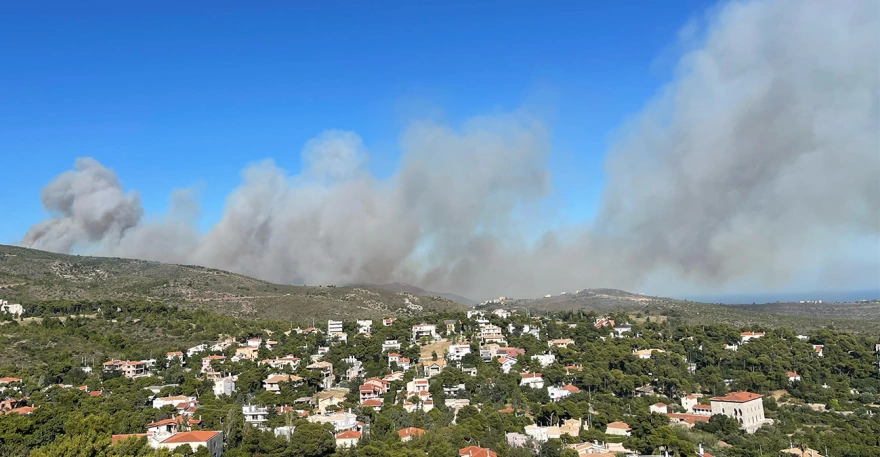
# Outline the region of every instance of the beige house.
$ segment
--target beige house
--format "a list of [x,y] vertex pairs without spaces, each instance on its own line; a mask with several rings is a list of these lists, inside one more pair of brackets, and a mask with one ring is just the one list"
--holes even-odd
[[287,382],[293,383],[294,386],[298,385],[302,383],[302,378],[298,376],[285,374],[273,374],[263,381],[263,386],[266,391],[273,392],[277,394],[280,393],[280,384]]
[[631,435],[631,429],[629,425],[623,422],[616,421],[611,423],[607,424],[605,433],[606,435],[629,436]]

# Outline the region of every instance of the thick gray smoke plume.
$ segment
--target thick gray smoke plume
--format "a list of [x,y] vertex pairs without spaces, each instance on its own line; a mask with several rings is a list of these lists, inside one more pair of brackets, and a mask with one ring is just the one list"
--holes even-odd
[[545,232],[536,243],[526,227],[535,228],[531,208],[552,191],[545,160],[549,152],[548,133],[539,121],[521,113],[473,119],[457,130],[431,123],[413,123],[401,136],[402,161],[396,175],[379,181],[365,169],[368,153],[357,134],[331,130],[308,142],[303,150],[303,172],[291,177],[269,161],[245,168],[242,183],[228,198],[222,219],[204,235],[197,234],[192,223],[198,209],[187,195],[173,195],[172,211],[163,220],[142,224],[138,197],[125,193],[114,175],[92,159],[78,159],[74,170],[61,175],[41,192],[45,207],[58,215],[31,228],[22,245],[62,252],[86,248],[98,253],[208,265],[285,283],[409,282],[431,289],[452,291],[480,298],[493,295],[530,296],[582,287],[632,287],[667,280],[705,287],[752,281],[769,287],[810,276],[813,288],[837,288],[839,277],[804,274],[816,265],[835,265],[856,250],[869,253],[865,278],[880,278],[880,168],[880,8],[872,1],[775,0],[729,3],[709,16],[704,41],[680,59],[674,81],[620,133],[607,161],[607,184],[599,213],[590,224]]

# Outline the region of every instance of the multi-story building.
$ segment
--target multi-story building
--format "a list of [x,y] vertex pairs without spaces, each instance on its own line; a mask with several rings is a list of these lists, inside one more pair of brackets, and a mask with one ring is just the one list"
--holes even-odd
[[327,333],[330,334],[339,333],[343,332],[343,321],[332,320],[328,320],[328,329]]
[[265,429],[266,425],[265,425],[268,421],[269,411],[268,407],[264,407],[253,405],[242,405],[242,411],[244,418],[244,422],[260,429]]
[[712,415],[721,414],[736,419],[747,433],[753,433],[764,424],[773,422],[765,418],[763,404],[762,395],[743,391],[729,393],[724,396],[715,397],[711,398],[711,407]]
[[467,354],[471,353],[471,349],[470,345],[466,344],[453,344],[455,345],[450,345],[447,351],[448,352],[447,359],[454,361],[460,361]]
[[322,378],[321,384],[321,388],[326,389],[330,389],[333,385],[334,378],[333,371],[333,367],[332,363],[325,361],[320,361],[314,363],[307,366],[306,369],[310,370],[317,371],[321,374]]
[[415,342],[424,337],[427,337],[432,339],[437,339],[440,337],[436,332],[436,325],[430,324],[418,324],[412,326],[412,341]]

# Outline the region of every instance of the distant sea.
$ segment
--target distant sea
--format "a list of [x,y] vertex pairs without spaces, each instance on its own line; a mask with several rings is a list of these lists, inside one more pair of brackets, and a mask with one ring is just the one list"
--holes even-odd
[[880,299],[880,288],[874,289],[847,291],[803,292],[787,292],[752,294],[695,295],[680,297],[687,300],[709,303],[734,304],[757,304],[781,302],[793,302],[821,300],[825,303],[842,302],[856,302],[860,300],[873,300]]

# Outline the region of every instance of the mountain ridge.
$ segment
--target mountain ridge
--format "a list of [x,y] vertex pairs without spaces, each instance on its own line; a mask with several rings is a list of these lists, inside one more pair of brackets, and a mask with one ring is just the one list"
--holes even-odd
[[445,298],[363,287],[338,287],[334,285],[300,286],[277,284],[222,270],[192,265],[181,265],[134,259],[59,254],[14,246],[0,245],[0,298],[11,301],[29,302],[59,300],[137,300],[160,301],[187,308],[205,308],[240,317],[255,317],[305,321],[310,319],[373,318],[465,310],[467,306]]
[[375,288],[398,292],[405,292],[420,296],[432,296],[444,298],[460,303],[467,306],[473,306],[478,303],[474,300],[454,293],[444,292],[435,292],[426,290],[412,284],[396,282],[382,284],[366,283],[362,283],[350,284],[354,286]]

